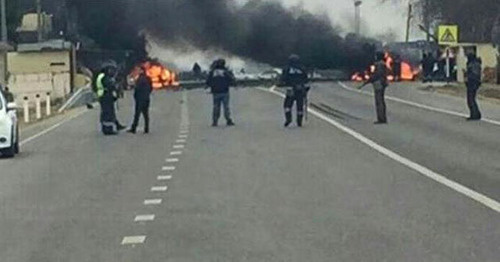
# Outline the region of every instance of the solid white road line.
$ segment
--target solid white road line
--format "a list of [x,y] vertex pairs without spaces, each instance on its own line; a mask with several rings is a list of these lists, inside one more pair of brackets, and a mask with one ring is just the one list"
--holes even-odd
[[176,149],[182,149],[186,146],[180,144],[178,145],[174,145],[173,148]]
[[[389,96],[385,96],[387,100],[389,100],[397,102],[415,107],[427,110],[446,114],[465,118],[470,116],[466,114],[461,113],[449,110],[438,108],[422,104],[406,100],[395,97]],[[353,92],[355,92],[367,95],[372,95],[372,93],[365,91],[354,89],[348,86],[341,82],[337,83],[344,89]],[[492,124],[500,126],[500,121],[493,120],[491,119],[483,118],[482,121]]]
[[134,222],[138,222],[153,221],[155,217],[155,215],[153,214],[147,214],[145,215],[137,215],[134,220]]
[[167,189],[167,186],[155,186],[151,188],[151,191],[154,192],[162,192],[167,191],[168,187]]
[[[435,181],[464,195],[497,212],[500,213],[500,203],[486,196],[456,182],[449,179],[444,176],[433,171],[396,153],[380,145],[359,133],[351,129],[311,108],[308,108],[309,112],[313,115],[336,127],[340,130],[382,154]],[[284,95],[278,92],[263,88],[257,88],[260,90],[272,93],[279,96],[284,97]]]
[[182,155],[182,151],[173,151],[169,153],[171,154],[170,155],[174,156],[175,155]]
[[144,205],[158,205],[162,203],[162,199],[148,199],[144,200]]
[[80,112],[75,115],[64,120],[56,124],[55,124],[48,128],[22,141],[20,141],[20,144],[21,146],[34,140],[56,129],[62,125],[86,113],[90,111],[89,110],[85,110],[81,112]]
[[128,236],[124,237],[121,243],[121,245],[129,245],[138,244],[142,244],[145,242],[146,238],[147,237],[143,235],[140,235],[136,236]]
[[163,166],[162,169],[162,171],[172,171],[176,169],[175,166]]
[[161,180],[171,180],[172,178],[172,176],[170,175],[161,175],[156,177],[158,178],[156,179]]

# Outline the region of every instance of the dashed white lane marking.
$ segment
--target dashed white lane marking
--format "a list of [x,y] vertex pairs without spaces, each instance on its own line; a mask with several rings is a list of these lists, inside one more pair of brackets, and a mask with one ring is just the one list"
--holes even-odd
[[[396,153],[380,145],[359,133],[351,129],[311,108],[309,108],[310,113],[317,117],[334,126],[340,130],[382,154],[435,181],[453,190],[470,198],[499,213],[500,213],[500,203],[484,195],[447,178],[446,177],[431,170]],[[263,88],[257,88],[260,90],[274,94],[284,98],[285,96],[278,92]]]
[[179,138],[184,138],[182,139],[188,138],[188,135],[179,135]]
[[182,155],[182,151],[173,151],[169,153],[171,154],[170,155],[174,156],[175,155]]
[[134,220],[134,222],[138,222],[153,221],[155,217],[155,215],[153,214],[147,214],[145,215],[137,215]]
[[[461,117],[470,117],[466,114],[465,114],[449,110],[434,107],[402,99],[395,97],[389,96],[385,96],[387,100],[391,100],[397,102],[415,107],[427,110],[446,114]],[[338,82],[341,87],[346,90],[353,92],[355,92],[367,95],[373,95],[370,93],[371,92],[354,89],[348,86],[341,82]],[[499,125],[500,127],[500,121],[493,120],[491,119],[483,118],[482,121],[495,125]]]
[[182,149],[186,146],[180,144],[178,145],[174,145],[173,148],[176,149]]
[[158,205],[162,203],[162,199],[148,199],[144,200],[144,205]]
[[186,143],[186,139],[179,139],[175,141],[177,142],[175,143]]
[[179,162],[179,159],[177,158],[167,158],[166,161],[168,163],[172,163]]
[[156,177],[158,178],[156,179],[161,180],[171,180],[172,178],[172,176],[170,175],[161,175]]
[[174,166],[163,166],[162,169],[162,171],[172,171],[176,169],[176,167]]
[[143,243],[145,242],[146,238],[147,237],[143,235],[140,235],[136,236],[128,236],[124,237],[121,243],[123,245],[144,244]]
[[166,186],[153,186],[151,189],[152,192],[162,192],[167,191],[168,187]]
[[180,134],[186,134],[190,131],[186,130],[182,130],[181,129]]

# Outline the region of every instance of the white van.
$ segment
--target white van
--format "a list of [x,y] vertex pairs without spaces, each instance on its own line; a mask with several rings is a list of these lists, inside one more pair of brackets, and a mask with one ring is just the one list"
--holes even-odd
[[5,157],[14,157],[15,154],[19,153],[19,141],[18,122],[16,112],[16,103],[7,103],[6,98],[0,90],[0,154]]

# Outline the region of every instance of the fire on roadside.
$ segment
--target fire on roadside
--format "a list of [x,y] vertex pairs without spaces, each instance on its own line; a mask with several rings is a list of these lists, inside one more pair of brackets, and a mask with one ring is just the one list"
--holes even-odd
[[177,79],[177,74],[173,71],[168,69],[159,63],[157,62],[148,61],[135,67],[129,75],[129,79],[131,79],[131,82],[135,83],[135,82],[139,76],[140,68],[142,67],[146,70],[146,75],[151,79],[153,87],[156,90],[164,88],[170,88],[175,89],[180,85]]
[[[413,81],[420,72],[419,68],[413,68],[408,62],[402,61],[401,64],[400,76],[400,80],[405,81]],[[370,79],[370,75],[375,71],[375,67],[373,64],[367,71],[363,72],[357,72],[352,75],[351,78],[352,81],[358,81],[356,82],[366,81]],[[390,73],[388,76],[388,81],[394,81],[395,79],[393,72],[394,60],[388,51],[385,54],[385,63]]]

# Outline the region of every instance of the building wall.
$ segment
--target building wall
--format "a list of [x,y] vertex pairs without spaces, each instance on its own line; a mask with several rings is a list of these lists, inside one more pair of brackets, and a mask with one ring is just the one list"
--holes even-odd
[[25,96],[31,101],[37,94],[45,98],[46,93],[50,93],[52,98],[63,98],[70,93],[71,85],[71,67],[70,51],[58,51],[56,52],[9,52],[7,57],[9,77],[8,84],[11,90],[14,94],[17,102],[21,102]]
[[498,66],[499,62],[498,60],[499,54],[498,50],[496,46],[492,44],[459,44],[459,52],[457,58],[458,82],[465,82],[464,73],[463,71],[466,70],[467,58],[467,49],[476,49],[476,55],[482,59],[483,71],[483,81],[487,83],[496,83],[498,78]]

